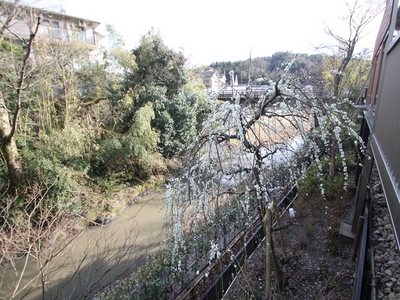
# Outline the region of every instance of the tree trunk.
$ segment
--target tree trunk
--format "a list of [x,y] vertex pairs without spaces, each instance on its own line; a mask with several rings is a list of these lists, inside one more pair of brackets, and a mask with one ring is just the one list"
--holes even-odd
[[341,82],[342,78],[342,75],[340,74],[335,74],[334,79],[334,97],[337,98],[339,97],[339,86]]
[[266,243],[265,252],[266,260],[265,267],[266,265],[265,276],[265,299],[269,299],[270,298],[271,286],[271,260],[270,256],[271,252],[270,244],[271,240],[271,211],[268,209],[266,209],[264,218],[263,220],[263,224],[265,232],[265,239]]
[[18,187],[22,179],[22,175],[21,160],[15,141],[14,137],[11,135],[12,131],[12,127],[9,120],[9,113],[5,105],[4,98],[0,89],[0,129],[1,149],[2,157],[6,160],[8,168],[8,172],[10,181],[10,187],[14,188]]
[[279,265],[278,259],[277,258],[275,254],[274,244],[272,236],[272,234],[270,234],[270,246],[271,256],[273,264],[275,276],[276,285],[278,289],[279,292],[282,293],[284,291],[285,281],[284,275]]
[[[279,237],[282,250],[283,257],[284,263],[287,263],[287,256],[286,249],[284,243],[283,234],[281,229],[278,234],[279,234]],[[276,199],[275,195],[272,199],[274,207],[275,213],[275,217],[277,224],[278,228],[280,228],[281,227],[280,216],[278,209],[278,205],[276,203]]]
[[266,260],[265,267],[266,265],[265,278],[265,299],[270,299],[271,287],[271,262],[274,269],[276,283],[278,288],[279,292],[282,292],[284,288],[284,278],[282,270],[280,268],[278,260],[276,257],[274,247],[271,231],[271,210],[268,208],[266,208],[264,217],[263,222],[265,233],[266,249],[265,250]]

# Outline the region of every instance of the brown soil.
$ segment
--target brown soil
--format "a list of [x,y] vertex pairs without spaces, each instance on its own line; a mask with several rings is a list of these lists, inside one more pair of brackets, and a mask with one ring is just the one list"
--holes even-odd
[[[349,200],[339,200],[331,201],[320,199],[315,200],[308,197],[300,197],[293,206],[296,213],[295,218],[290,218],[286,212],[282,219],[282,225],[290,225],[287,229],[282,230],[287,256],[287,263],[283,261],[282,247],[279,243],[279,237],[277,232],[273,233],[276,254],[281,268],[286,279],[284,290],[280,292],[275,283],[274,273],[272,270],[271,295],[270,299],[339,299],[344,300],[352,298],[354,265],[351,261],[352,245],[344,243],[338,238],[341,221],[351,224],[353,202]],[[224,297],[223,300],[244,299],[265,299],[265,245],[264,241],[252,255],[243,269]]]

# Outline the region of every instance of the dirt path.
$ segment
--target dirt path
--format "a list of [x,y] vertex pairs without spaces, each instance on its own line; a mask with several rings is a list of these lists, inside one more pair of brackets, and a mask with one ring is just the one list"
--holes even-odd
[[[311,199],[301,198],[294,206],[297,215],[292,219],[286,214],[282,222],[286,224],[294,224],[284,231],[284,241],[288,258],[288,262],[284,264],[278,236],[274,232],[274,243],[280,265],[286,279],[286,285],[283,292],[278,292],[274,282],[272,282],[272,294],[271,299],[328,299],[335,300],[340,299],[344,300],[352,298],[354,264],[350,262],[352,247],[348,244],[339,243],[338,227],[343,219],[351,216],[350,209],[352,203],[339,203],[326,200],[315,201]],[[249,259],[247,264],[224,297],[225,300],[242,299],[264,299],[265,275],[265,247],[263,243]],[[350,216],[345,216],[342,212],[346,212]]]

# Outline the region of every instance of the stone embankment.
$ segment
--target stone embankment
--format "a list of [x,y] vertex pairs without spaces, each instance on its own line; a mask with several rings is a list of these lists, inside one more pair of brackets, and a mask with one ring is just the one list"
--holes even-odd
[[[377,299],[400,300],[400,253],[397,244],[388,209],[384,195],[379,183],[374,187],[372,209],[372,242],[374,259],[375,273],[375,282]],[[378,182],[379,178],[375,180]]]

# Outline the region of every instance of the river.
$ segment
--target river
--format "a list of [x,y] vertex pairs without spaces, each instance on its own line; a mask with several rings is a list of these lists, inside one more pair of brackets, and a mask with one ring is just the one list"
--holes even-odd
[[[27,264],[20,286],[27,285],[33,287],[24,299],[32,300],[45,299],[84,299],[97,290],[111,281],[118,276],[124,276],[142,264],[145,256],[160,250],[160,242],[165,238],[165,230],[163,230],[162,221],[165,212],[162,208],[162,198],[165,193],[165,188],[160,187],[150,191],[145,195],[136,198],[135,203],[124,210],[119,217],[106,226],[90,227],[86,229],[63,249],[43,270],[44,276],[38,276],[40,269],[37,260],[22,258],[17,262],[16,269],[20,272],[23,268],[26,260]],[[21,299],[28,289],[25,289],[12,297],[11,286],[15,285],[18,277],[13,269],[6,269],[3,273],[3,278],[0,291],[0,299]],[[41,278],[44,278],[44,292],[42,288]]]

